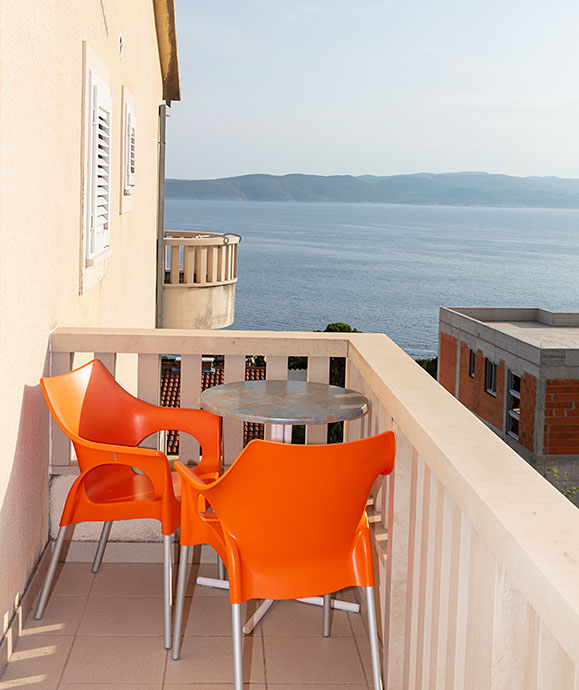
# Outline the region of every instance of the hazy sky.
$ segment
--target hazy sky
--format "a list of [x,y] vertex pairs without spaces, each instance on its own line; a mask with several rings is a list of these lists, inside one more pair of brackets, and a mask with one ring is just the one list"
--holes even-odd
[[517,175],[550,175],[579,178],[579,3],[575,0],[271,0],[176,0],[182,101],[173,103],[168,128],[167,176],[189,179],[222,177],[249,173],[374,174],[479,170]]

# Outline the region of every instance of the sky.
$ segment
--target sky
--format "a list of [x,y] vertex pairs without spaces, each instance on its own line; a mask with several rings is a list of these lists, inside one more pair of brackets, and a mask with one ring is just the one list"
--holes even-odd
[[579,4],[574,0],[269,0],[175,0],[182,99],[172,104],[167,135],[167,178],[206,179],[254,173],[340,175],[389,175],[427,172],[482,171],[524,176],[545,175],[579,178]]

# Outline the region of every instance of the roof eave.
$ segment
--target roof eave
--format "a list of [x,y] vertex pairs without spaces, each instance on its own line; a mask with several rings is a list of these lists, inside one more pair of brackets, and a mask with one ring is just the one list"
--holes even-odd
[[167,102],[181,99],[177,41],[174,0],[153,0],[157,38],[163,82],[163,97]]

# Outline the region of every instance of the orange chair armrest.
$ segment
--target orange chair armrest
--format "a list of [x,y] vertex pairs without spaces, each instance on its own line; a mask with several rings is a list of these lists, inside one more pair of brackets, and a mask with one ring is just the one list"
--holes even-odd
[[182,485],[189,485],[193,491],[199,491],[200,493],[204,493],[211,488],[211,484],[208,484],[203,481],[203,475],[199,476],[193,470],[178,460],[174,462],[174,467],[185,481]]
[[128,466],[142,471],[151,481],[155,489],[156,498],[161,497],[166,489],[171,483],[170,475],[171,473],[168,461],[164,453],[157,450],[145,448],[136,448],[125,446],[93,442],[82,438],[77,443],[85,447],[93,457],[87,463],[87,472],[102,464]]

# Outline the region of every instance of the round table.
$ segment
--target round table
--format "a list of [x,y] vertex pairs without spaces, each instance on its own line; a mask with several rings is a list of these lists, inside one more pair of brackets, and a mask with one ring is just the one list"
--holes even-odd
[[242,381],[224,384],[207,389],[200,396],[200,406],[204,409],[223,417],[272,425],[272,439],[287,442],[291,441],[291,425],[314,424],[322,424],[353,419],[366,414],[368,410],[368,400],[358,392],[339,387],[321,383],[286,380],[266,380],[264,381]]

